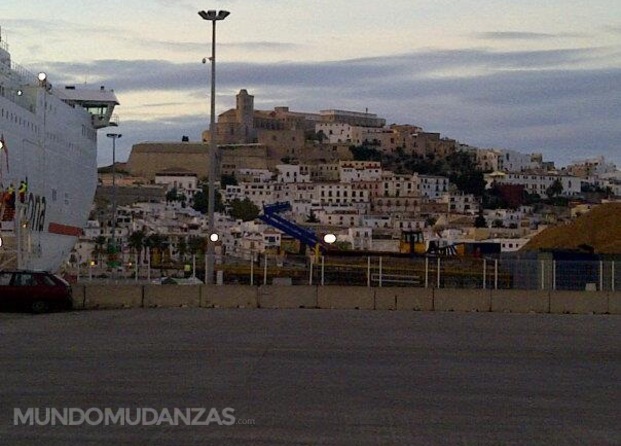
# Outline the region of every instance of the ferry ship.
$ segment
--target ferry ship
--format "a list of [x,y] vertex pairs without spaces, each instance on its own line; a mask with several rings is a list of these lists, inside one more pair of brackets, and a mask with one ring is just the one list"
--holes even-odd
[[97,185],[97,130],[115,125],[113,111],[118,102],[114,92],[103,87],[90,89],[73,86],[55,87],[45,73],[34,75],[11,61],[8,46],[0,34],[0,270],[10,268],[33,269],[57,272],[68,257],[88,218]]

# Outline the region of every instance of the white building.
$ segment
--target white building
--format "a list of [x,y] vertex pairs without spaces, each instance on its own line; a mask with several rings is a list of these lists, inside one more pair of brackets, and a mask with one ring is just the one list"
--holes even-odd
[[166,185],[168,191],[175,189],[179,193],[185,195],[189,198],[193,197],[198,190],[198,179],[196,174],[187,170],[178,168],[162,170],[155,174],[155,184],[160,185]]
[[340,181],[344,183],[357,182],[379,181],[382,177],[382,170],[381,163],[376,161],[339,161],[339,175]]
[[321,132],[327,140],[323,141],[333,144],[339,143],[352,142],[352,132],[353,126],[349,124],[336,122],[333,123],[326,122],[315,124],[315,132],[317,133]]
[[236,170],[235,175],[237,182],[256,183],[263,183],[268,182],[272,180],[273,175],[271,171],[267,169],[251,169],[247,168],[241,169],[241,168]]
[[271,204],[277,201],[274,197],[274,183],[247,183],[243,182],[236,185],[227,185],[225,189],[222,193],[222,198],[225,203],[229,203],[236,199],[243,200],[247,198],[260,208],[267,204]]
[[462,214],[475,215],[479,212],[480,205],[476,197],[472,194],[454,194],[450,193],[442,196],[438,201],[447,205],[447,212],[451,213]]
[[283,165],[277,165],[276,168],[278,171],[276,182],[281,183],[307,183],[311,181],[311,176],[307,165],[293,165],[285,164]]
[[338,241],[339,240],[345,241],[350,243],[353,250],[372,250],[372,229],[368,227],[350,227],[347,231],[347,236],[342,237],[338,237]]
[[497,159],[498,169],[505,172],[521,172],[540,168],[541,166],[536,160],[542,157],[539,155],[524,154],[513,150],[501,149],[497,151],[499,155]]
[[581,179],[575,176],[564,175],[525,173],[508,173],[505,175],[499,175],[494,179],[498,184],[523,185],[525,189],[528,193],[535,194],[545,197],[547,189],[551,186],[559,179],[563,188],[561,195],[566,196],[575,196],[581,194]]

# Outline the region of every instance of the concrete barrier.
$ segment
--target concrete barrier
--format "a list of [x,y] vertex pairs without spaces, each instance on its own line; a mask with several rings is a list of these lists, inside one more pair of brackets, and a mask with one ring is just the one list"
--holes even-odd
[[80,309],[84,309],[85,305],[85,285],[79,284],[73,284],[71,287],[72,293],[73,309],[79,310]]
[[621,292],[609,292],[608,294],[607,292],[608,298],[608,303],[609,313],[617,315],[621,314]]
[[397,310],[423,311],[434,311],[434,290],[431,288],[413,288],[408,290],[409,292],[403,295],[399,294],[397,296]]
[[102,284],[94,284],[90,285],[85,285],[84,291],[85,295],[84,302],[84,308],[88,309],[95,308],[109,309],[118,308],[137,308],[142,307],[143,295],[143,286],[137,285]]
[[378,310],[397,310],[420,311],[433,311],[433,291],[430,287],[429,289],[414,287],[380,287],[374,288],[375,292],[375,303],[374,308]]
[[431,311],[482,311],[526,313],[530,312],[564,314],[621,314],[621,292],[548,291],[530,290],[439,289],[411,287],[389,287],[299,286],[278,286],[270,285],[258,287],[243,285],[151,285],[129,284],[77,284],[72,286],[74,309],[99,309],[153,307],[173,307],[178,306],[220,308],[302,308]]
[[204,285],[200,287],[201,293],[200,306],[211,308],[258,308],[258,303],[257,295],[258,293],[258,287],[241,285]]
[[324,309],[374,309],[374,297],[375,293],[373,288],[367,287],[351,287],[329,286],[323,286],[318,288],[318,307]]
[[266,285],[259,287],[258,294],[258,306],[261,308],[281,308],[285,309],[302,308],[317,308],[318,305],[317,286],[297,286],[293,287],[289,286]]
[[483,312],[487,312],[491,311],[491,291],[482,289],[434,289],[434,311],[459,311],[470,312],[474,311]]
[[534,290],[491,290],[491,312],[498,312],[525,313],[548,313],[550,310],[550,295],[548,291]]
[[559,314],[567,313],[572,314],[587,314],[591,313],[598,314],[603,314],[608,313],[608,297],[607,293],[597,292],[569,291],[550,291],[550,313]]
[[200,303],[201,285],[144,285],[143,291],[144,295],[143,305],[145,308],[158,307],[199,307]]
[[389,288],[379,287],[377,288],[373,288],[374,292],[374,300],[373,309],[378,310],[397,310],[397,301],[398,289],[396,288]]

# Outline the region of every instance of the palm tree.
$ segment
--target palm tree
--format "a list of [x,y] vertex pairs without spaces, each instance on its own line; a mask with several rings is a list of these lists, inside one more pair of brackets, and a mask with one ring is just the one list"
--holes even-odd
[[106,250],[104,247],[107,243],[107,239],[105,236],[101,235],[99,236],[98,236],[94,239],[95,247],[93,251],[92,250],[92,255],[96,258],[99,265],[101,266],[101,257],[105,252],[106,254]]
[[136,253],[138,259],[141,258],[142,249],[143,249],[146,236],[145,232],[142,230],[138,230],[140,231],[135,231],[131,233],[128,239],[128,244],[130,248]]
[[168,241],[163,235],[156,233],[146,236],[145,242],[145,246],[151,248],[151,253],[153,264],[157,265],[161,263],[162,255],[165,249],[168,245]]
[[177,252],[179,256],[179,260],[181,263],[185,262],[185,257],[188,251],[188,245],[185,237],[180,237],[177,244]]
[[193,255],[203,254],[205,250],[206,241],[205,237],[197,236],[191,236],[188,241],[188,252]]

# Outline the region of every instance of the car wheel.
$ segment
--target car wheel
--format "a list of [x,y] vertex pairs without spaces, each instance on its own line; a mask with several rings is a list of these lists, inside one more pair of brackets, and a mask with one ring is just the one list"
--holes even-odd
[[42,300],[34,300],[31,305],[31,309],[33,313],[39,314],[47,312],[50,308],[48,303]]

